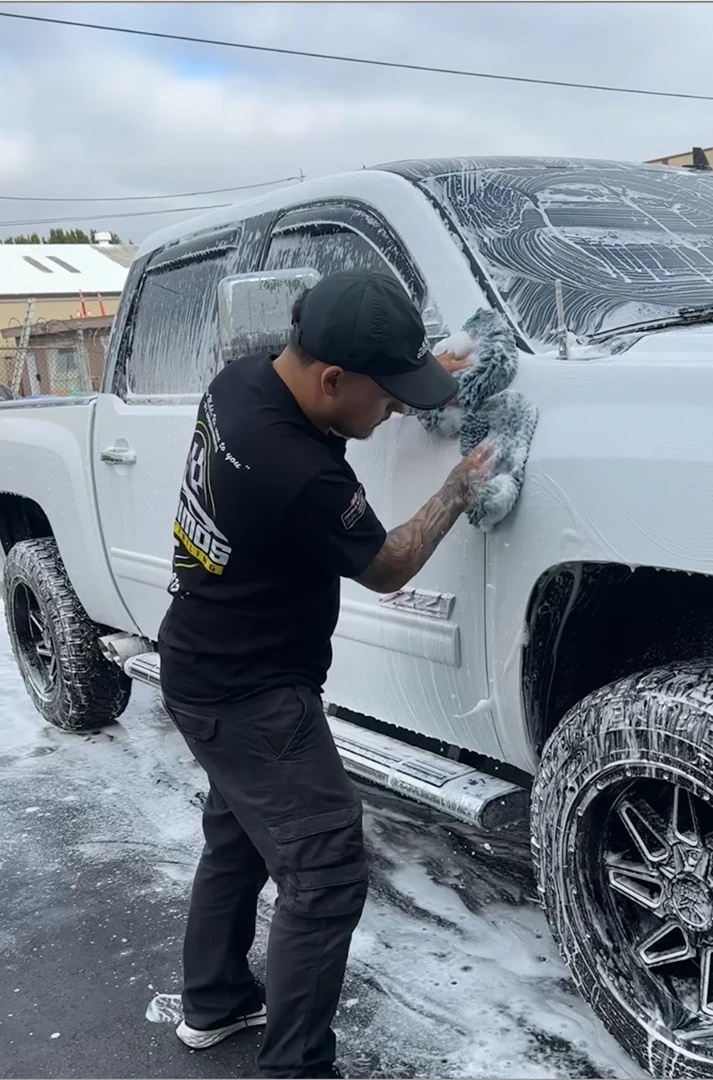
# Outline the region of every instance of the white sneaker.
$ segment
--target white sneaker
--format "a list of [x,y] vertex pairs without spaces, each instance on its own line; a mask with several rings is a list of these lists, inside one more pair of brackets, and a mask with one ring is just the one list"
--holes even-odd
[[187,1046],[195,1050],[204,1049],[212,1046],[235,1033],[253,1027],[265,1026],[268,1014],[264,1003],[259,1010],[241,1017],[237,1017],[233,1022],[221,1027],[210,1029],[197,1029],[190,1026],[183,1020],[176,1029],[177,1037]]

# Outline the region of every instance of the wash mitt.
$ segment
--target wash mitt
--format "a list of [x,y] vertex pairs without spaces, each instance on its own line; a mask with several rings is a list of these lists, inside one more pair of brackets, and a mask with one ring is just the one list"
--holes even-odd
[[465,323],[464,328],[438,343],[433,353],[453,352],[459,359],[466,359],[469,366],[454,374],[459,386],[455,399],[440,409],[415,413],[425,428],[446,437],[460,437],[460,451],[465,456],[487,437],[493,447],[493,477],[479,488],[467,515],[471,524],[487,533],[511,511],[518,499],[523,483],[526,462],[538,419],[538,409],[519,392],[509,389],[517,371],[518,358],[516,342],[511,327],[500,314],[489,310],[479,310]]

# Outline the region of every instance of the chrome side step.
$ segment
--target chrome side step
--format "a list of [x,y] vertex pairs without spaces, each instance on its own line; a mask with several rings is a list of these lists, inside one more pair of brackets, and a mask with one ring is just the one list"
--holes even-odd
[[[327,717],[346,770],[359,777],[441,811],[458,820],[485,830],[496,829],[525,819],[530,797],[526,790],[508,781],[487,775],[469,766],[401,742],[389,736],[367,730],[341,719]],[[160,687],[160,662],[157,653],[146,653],[129,658],[125,664],[125,671],[131,678],[154,687]]]
[[160,689],[160,658],[156,652],[147,652],[130,657],[124,664],[125,673],[132,679]]
[[529,803],[529,796],[526,790],[505,780],[487,775],[467,765],[401,742],[389,736],[367,730],[344,720],[328,718],[341,757],[349,772],[439,810],[459,820],[483,829],[496,829],[525,819]]

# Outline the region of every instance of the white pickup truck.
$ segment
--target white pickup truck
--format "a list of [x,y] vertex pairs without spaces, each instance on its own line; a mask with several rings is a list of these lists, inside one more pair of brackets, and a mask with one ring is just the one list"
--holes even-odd
[[[169,599],[173,518],[199,397],[223,361],[218,285],[227,277],[306,268],[324,274],[344,266],[376,267],[395,273],[420,307],[433,342],[458,329],[478,309],[497,310],[516,334],[520,364],[514,384],[540,411],[522,495],[514,511],[489,534],[462,520],[408,590],[382,599],[346,581],[326,695],[339,750],[352,771],[488,828],[531,803],[532,843],[539,889],[555,937],[582,992],[620,1042],[655,1076],[702,1077],[713,1074],[713,377],[713,180],[708,173],[607,161],[512,158],[403,162],[299,184],[167,229],[143,243],[130,272],[112,333],[102,390],[83,399],[0,402],[0,548],[5,561],[5,608],[15,655],[30,695],[47,720],[70,732],[114,721],[128,703],[133,678],[158,684],[155,638]],[[348,455],[386,527],[402,522],[436,490],[459,455],[457,442],[439,437],[410,416],[399,416]]]

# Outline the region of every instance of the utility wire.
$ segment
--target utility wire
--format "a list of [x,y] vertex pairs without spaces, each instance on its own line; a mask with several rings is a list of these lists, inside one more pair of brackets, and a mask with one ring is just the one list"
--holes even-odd
[[15,13],[0,12],[1,17],[40,23],[90,29],[150,38],[209,45],[257,52],[325,60],[426,73],[433,73],[526,84],[580,89],[634,95],[691,100],[713,101],[713,95],[709,95],[575,82],[561,80],[533,78],[409,63],[285,48],[272,47],[154,31]]
[[230,206],[232,203],[221,203],[196,206],[186,206],[174,208],[120,213],[115,214],[107,213],[96,215],[92,215],[51,218],[32,220],[14,220],[0,222],[0,228],[8,228],[22,226],[27,227],[59,223],[110,220],[115,220],[121,218],[131,218],[192,211],[198,211],[214,209]]
[[303,179],[303,176],[290,176],[284,178],[252,184],[216,189],[159,195],[108,197],[91,197],[87,198],[79,197],[74,198],[66,197],[37,197],[0,195],[0,201],[41,202],[50,202],[54,203],[69,202],[95,203],[104,202],[125,202],[159,200],[221,194],[254,189]]

